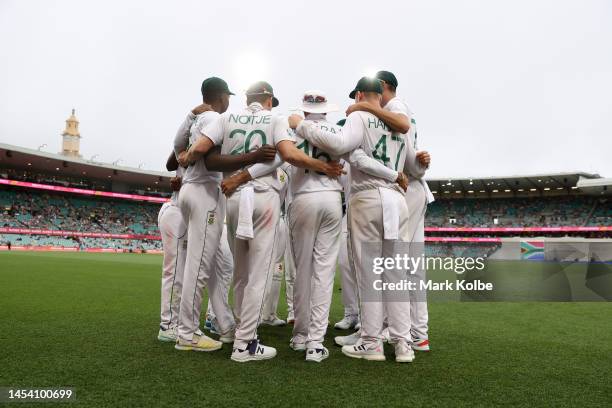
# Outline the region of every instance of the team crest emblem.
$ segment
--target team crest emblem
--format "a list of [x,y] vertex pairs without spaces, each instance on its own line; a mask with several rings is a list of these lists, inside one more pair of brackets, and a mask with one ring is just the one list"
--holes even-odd
[[214,212],[209,212],[208,216],[208,220],[207,221],[208,225],[211,225],[215,223],[215,219],[216,217]]

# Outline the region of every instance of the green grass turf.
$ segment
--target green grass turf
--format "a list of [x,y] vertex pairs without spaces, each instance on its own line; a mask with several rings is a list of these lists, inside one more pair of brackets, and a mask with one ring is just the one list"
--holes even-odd
[[[0,349],[0,386],[27,387],[75,386],[78,401],[66,406],[119,407],[266,406],[336,406],[340,407],[377,406],[611,406],[612,402],[612,305],[608,303],[488,303],[433,302],[430,306],[432,353],[418,353],[413,364],[396,364],[387,345],[387,362],[369,362],[346,358],[332,343],[334,335],[345,334],[330,328],[327,343],[332,356],[321,364],[305,363],[302,355],[289,349],[290,328],[262,328],[259,332],[266,342],[278,348],[278,357],[270,361],[241,364],[229,361],[230,345],[215,353],[178,352],[169,344],[161,344],[156,339],[159,314],[160,256],[120,254],[10,253],[0,253],[0,308],[1,312]],[[340,295],[336,287],[330,320],[335,323],[342,315]]]

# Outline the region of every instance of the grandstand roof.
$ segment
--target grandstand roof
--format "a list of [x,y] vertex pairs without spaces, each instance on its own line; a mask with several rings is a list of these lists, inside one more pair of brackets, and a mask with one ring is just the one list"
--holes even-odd
[[[492,177],[426,179],[433,194],[452,197],[461,196],[488,196],[497,195],[501,196],[515,195],[566,194],[576,190],[588,193],[610,192],[611,188],[602,187],[612,185],[612,179],[605,179],[597,174],[576,172],[572,173],[536,174],[533,175]],[[597,191],[584,189],[585,186],[594,181],[598,181],[601,188]]]
[[140,169],[97,162],[76,157],[72,157],[30,149],[12,145],[0,143],[0,167],[5,168],[65,176],[97,180],[106,184],[114,191],[125,192],[132,190],[146,190],[151,187],[155,187],[161,183],[167,184],[167,179],[171,178],[171,173]]

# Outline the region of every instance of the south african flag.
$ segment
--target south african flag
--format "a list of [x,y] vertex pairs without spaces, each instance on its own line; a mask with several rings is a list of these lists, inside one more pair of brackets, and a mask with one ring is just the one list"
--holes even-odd
[[544,260],[544,241],[522,241],[520,244],[521,255],[521,259],[526,260]]

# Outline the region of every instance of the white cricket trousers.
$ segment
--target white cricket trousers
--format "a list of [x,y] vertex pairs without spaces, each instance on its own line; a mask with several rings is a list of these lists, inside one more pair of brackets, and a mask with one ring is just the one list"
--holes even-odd
[[296,268],[296,275],[294,287],[294,298],[295,320],[293,331],[293,342],[305,342],[307,348],[322,348],[325,333],[327,328],[333,289],[334,277],[340,243],[342,216],[341,194],[337,191],[321,191],[310,193],[303,193],[295,195],[289,209],[289,226]]
[[[424,256],[424,227],[425,215],[427,207],[427,194],[421,181],[412,178],[409,183],[405,196],[407,205],[409,209],[409,229],[410,241],[417,244],[411,246],[411,257],[420,257]],[[421,291],[417,296],[410,298],[411,332],[413,338],[422,339],[428,339],[428,308],[426,298],[426,291]],[[422,262],[416,272],[417,280],[419,282],[426,279],[426,269]]]
[[294,307],[294,286],[296,274],[296,270],[292,248],[290,241],[290,236],[287,225],[285,225],[287,240],[285,247],[283,264],[284,266],[286,296],[287,310],[287,320],[294,320],[295,316]]
[[234,312],[237,322],[234,347],[244,350],[249,342],[257,338],[257,327],[262,314],[263,303],[267,281],[271,276],[275,264],[274,249],[278,232],[278,221],[280,214],[280,198],[277,191],[272,189],[265,191],[254,191],[253,226],[253,239],[248,240],[236,239],[235,235],[238,223],[240,198],[241,192],[236,192],[227,199],[227,221],[231,247],[234,259]]
[[279,220],[279,227],[275,249],[275,265],[272,276],[268,281],[265,294],[262,316],[261,320],[271,320],[278,317],[277,311],[279,300],[281,284],[284,274],[286,293],[286,298],[288,318],[293,318],[294,314],[293,305],[293,289],[295,277],[295,268],[289,240],[289,234],[287,224],[284,217],[281,216]]
[[161,283],[161,304],[160,327],[165,330],[176,327],[178,323],[178,318],[186,253],[187,233],[187,229],[180,210],[177,205],[171,202],[167,202],[162,205],[158,215],[158,225],[161,235],[163,251],[163,261]]
[[340,271],[341,280],[342,300],[344,308],[344,316],[357,316],[359,311],[357,291],[357,287],[354,270],[351,268],[352,263],[349,257],[348,246],[348,237],[347,216],[345,215],[342,220],[342,232],[340,236],[340,246],[338,258],[338,264]]
[[[188,183],[182,186],[179,198],[179,205],[188,229],[188,241],[178,326],[178,335],[182,340],[191,341],[195,332],[199,328],[203,291],[214,271],[217,250],[220,242],[225,211],[224,200],[220,200],[221,192],[219,184],[211,183]],[[218,317],[218,324],[223,332],[231,330],[231,322],[223,321]],[[213,308],[221,310],[223,306],[213,304]]]
[[[227,232],[227,228],[224,223],[219,246],[216,254],[214,272],[210,277],[208,284],[208,296],[209,298],[207,310],[207,314],[210,319],[215,321],[215,325],[220,321],[231,323],[232,329],[235,324],[232,310],[229,304],[229,290],[232,279],[234,267],[232,254],[229,245]],[[221,305],[220,310],[215,310],[213,304],[217,305],[217,309]],[[227,330],[222,333],[225,334]]]
[[[372,256],[381,257],[394,257],[393,244],[397,241],[384,240],[383,217],[382,203],[379,190],[373,189],[351,193],[348,217],[350,251],[356,276],[360,306],[361,328],[361,339],[367,343],[382,340],[383,324],[386,316],[388,320],[389,335],[392,342],[404,340],[410,344],[410,304],[407,297],[405,301],[387,301],[384,291],[375,291],[365,286],[373,281],[373,272],[371,267],[364,268],[362,248],[362,243],[371,243],[380,245],[379,251]],[[397,198],[400,208],[399,235],[400,241],[409,242],[408,222],[408,210],[404,197],[398,192]],[[366,291],[368,296],[364,299]]]

